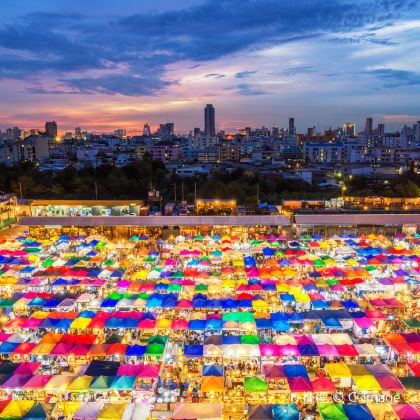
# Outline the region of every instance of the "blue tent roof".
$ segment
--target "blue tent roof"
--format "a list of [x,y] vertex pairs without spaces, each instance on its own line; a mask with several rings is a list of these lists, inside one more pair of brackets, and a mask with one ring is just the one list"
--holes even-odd
[[296,405],[294,404],[283,404],[279,405],[274,405],[272,406],[273,416],[274,420],[299,420],[300,416],[299,411]]
[[274,249],[267,247],[263,249],[263,255],[266,256],[274,256],[275,252]]
[[344,405],[343,406],[344,410],[349,420],[374,420],[374,417],[370,411],[366,404],[348,404]]
[[319,356],[319,353],[316,345],[312,344],[306,344],[304,345],[298,345],[298,349],[302,357],[303,356]]
[[126,356],[135,356],[140,357],[144,355],[146,348],[146,346],[141,346],[136,344],[128,347],[126,352]]
[[355,301],[351,299],[347,299],[347,300],[342,301],[342,305],[347,309],[358,309],[359,307],[359,306]]
[[240,344],[240,337],[238,336],[223,336],[223,343],[224,345],[229,344]]
[[0,354],[6,354],[10,353],[19,346],[20,343],[15,343],[7,342],[8,341],[4,342],[0,345]]
[[211,365],[203,365],[202,374],[202,376],[223,376],[224,374],[224,368],[223,366]]
[[291,329],[290,325],[287,321],[283,321],[279,320],[277,321],[273,321],[273,326],[274,330],[279,331],[284,331],[282,332],[288,331]]
[[272,328],[273,325],[271,319],[261,318],[256,318],[255,321],[257,328],[258,329],[265,329]]
[[217,319],[210,319],[205,322],[205,330],[215,330],[219,331],[222,330],[222,321]]
[[202,357],[203,355],[203,346],[201,345],[185,345],[184,348],[184,355],[187,357],[193,358],[198,357]]
[[335,318],[330,318],[332,317],[328,318],[322,319],[323,324],[328,328],[336,328],[340,329],[343,328],[342,324]]
[[284,365],[284,371],[286,376],[290,378],[301,377],[308,378],[306,367],[303,365],[295,364],[297,365]]
[[188,329],[191,330],[205,330],[206,325],[206,321],[204,320],[190,320],[188,325]]

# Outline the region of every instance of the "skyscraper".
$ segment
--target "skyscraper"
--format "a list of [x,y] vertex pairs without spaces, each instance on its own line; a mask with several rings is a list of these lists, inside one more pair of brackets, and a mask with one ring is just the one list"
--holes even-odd
[[372,133],[373,129],[373,119],[371,117],[367,117],[369,118],[366,118],[365,127],[364,129],[365,133]]
[[378,130],[377,128],[378,134],[378,136],[383,139],[383,138],[385,134],[385,124],[378,124]]
[[144,125],[143,132],[143,136],[149,136],[151,135],[151,131],[150,127],[148,123],[145,123]]
[[57,137],[57,132],[58,134],[57,127],[57,123],[54,121],[48,122],[48,120],[45,124],[45,128],[46,136],[49,137],[53,138]]
[[290,117],[289,120],[289,134],[294,135],[296,134],[296,131],[294,117]]
[[174,134],[174,123],[172,123],[166,122],[168,123],[160,124],[159,131],[160,135],[165,136],[169,136]]
[[212,137],[216,135],[215,120],[215,109],[212,104],[207,104],[204,110],[205,134],[208,136],[212,136]]

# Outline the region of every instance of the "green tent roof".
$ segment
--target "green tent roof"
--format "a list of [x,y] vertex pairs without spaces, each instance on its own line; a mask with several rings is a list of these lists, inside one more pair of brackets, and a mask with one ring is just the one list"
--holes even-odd
[[48,259],[42,263],[42,267],[49,267],[53,265],[54,261],[53,259]]
[[409,377],[400,377],[398,378],[402,384],[407,390],[414,391],[420,391],[420,377],[417,377],[411,376]]
[[420,321],[416,318],[412,317],[414,318],[404,319],[403,321],[407,326],[407,327],[415,329],[418,328],[420,328]]
[[102,375],[95,378],[89,387],[90,390],[106,390],[110,388],[112,381],[113,383],[114,377],[112,376],[106,376]]
[[255,393],[266,392],[268,388],[268,386],[266,382],[258,377],[244,377],[245,392]]
[[42,420],[47,419],[47,415],[42,405],[43,404],[37,403],[27,412],[25,416],[22,417],[22,419],[31,420]]
[[344,410],[343,404],[335,404],[320,403],[318,406],[319,413],[324,420],[348,420],[348,418]]
[[145,353],[146,356],[159,356],[163,354],[165,346],[161,344],[155,343],[147,345]]
[[243,335],[245,336],[241,336],[240,340],[241,344],[260,344],[260,340],[258,336],[254,335]]

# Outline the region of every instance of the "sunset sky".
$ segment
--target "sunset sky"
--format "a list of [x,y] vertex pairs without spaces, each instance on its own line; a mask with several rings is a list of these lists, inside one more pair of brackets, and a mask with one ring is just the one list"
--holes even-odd
[[373,116],[374,123],[385,122],[390,130],[420,119],[420,1],[412,0],[201,0],[2,0],[2,22],[0,26],[0,129],[15,126],[26,128],[43,127],[45,120],[57,120],[60,132],[72,130],[77,126],[100,132],[126,127],[132,134],[142,129],[144,121],[154,126],[161,122],[174,121],[177,133],[184,133],[197,126],[203,128],[203,109],[206,103],[213,103],[216,109],[216,128],[232,131],[244,126],[286,126],[288,116],[294,116],[299,133],[318,123],[320,128],[340,125],[347,120],[356,122],[358,130],[367,116]]

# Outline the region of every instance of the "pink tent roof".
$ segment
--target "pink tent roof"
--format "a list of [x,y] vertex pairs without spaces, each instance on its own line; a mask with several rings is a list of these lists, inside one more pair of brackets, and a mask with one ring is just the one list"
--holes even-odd
[[383,320],[387,319],[385,314],[382,312],[378,310],[373,310],[371,311],[366,311],[365,314],[368,318],[373,319],[379,320]]
[[339,354],[335,346],[330,344],[318,344],[317,347],[318,351],[321,356],[338,356]]
[[312,392],[312,387],[311,382],[306,378],[300,377],[297,377],[293,378],[287,378],[291,392]]
[[179,300],[176,306],[180,308],[191,308],[192,306],[192,302],[188,300],[184,299],[180,299],[182,300]]
[[172,329],[177,330],[187,330],[189,322],[186,320],[180,319],[176,319],[178,320],[174,320],[172,324]]
[[383,390],[387,391],[404,392],[405,390],[403,386],[400,382],[395,376],[391,375],[379,375],[381,376],[376,376],[375,378]]
[[156,322],[156,320],[146,319],[142,320],[141,319],[138,325],[138,328],[145,329],[154,329]]
[[14,373],[17,374],[34,374],[38,369],[41,365],[41,362],[24,362],[19,364],[19,366],[15,369]]
[[413,372],[415,376],[420,376],[420,362],[415,362],[417,363],[413,363],[407,364],[407,365],[412,372]]
[[140,367],[142,368],[140,371],[137,376],[140,378],[147,378],[154,379],[158,377],[160,372],[161,366],[162,365],[156,364],[152,365],[144,365]]
[[49,375],[40,374],[36,375],[35,375],[24,384],[23,389],[43,389],[47,383],[48,383],[52,376],[53,375]]
[[277,346],[273,344],[261,344],[259,345],[260,349],[260,352],[261,356],[265,356],[269,357],[274,356],[278,356],[279,354],[278,346]]
[[337,390],[333,382],[329,379],[325,377],[320,377],[311,382],[312,383],[313,392],[329,392],[333,393]]
[[42,319],[32,318],[28,318],[25,322],[23,328],[36,328],[40,325],[43,320]]
[[395,404],[397,405],[393,405],[393,409],[397,415],[401,420],[416,420],[420,419],[420,414],[415,405],[411,404]]
[[345,344],[341,345],[337,345],[335,346],[340,356],[357,356],[359,355],[357,351],[353,345]]
[[7,340],[12,334],[2,332],[1,334],[0,332],[0,342],[3,342]]
[[300,353],[297,347],[298,346],[290,345],[284,345],[282,346],[278,346],[278,355],[281,356],[300,356]]
[[297,345],[305,345],[309,344],[311,345],[316,344],[311,336],[301,335],[303,336],[295,335],[294,337],[297,343]]
[[142,365],[122,364],[121,364],[118,369],[117,375],[120,376],[137,376],[140,371],[141,371],[142,367]]
[[355,318],[354,321],[360,328],[365,329],[373,327],[375,327],[375,324],[369,318],[365,317],[363,318]]

